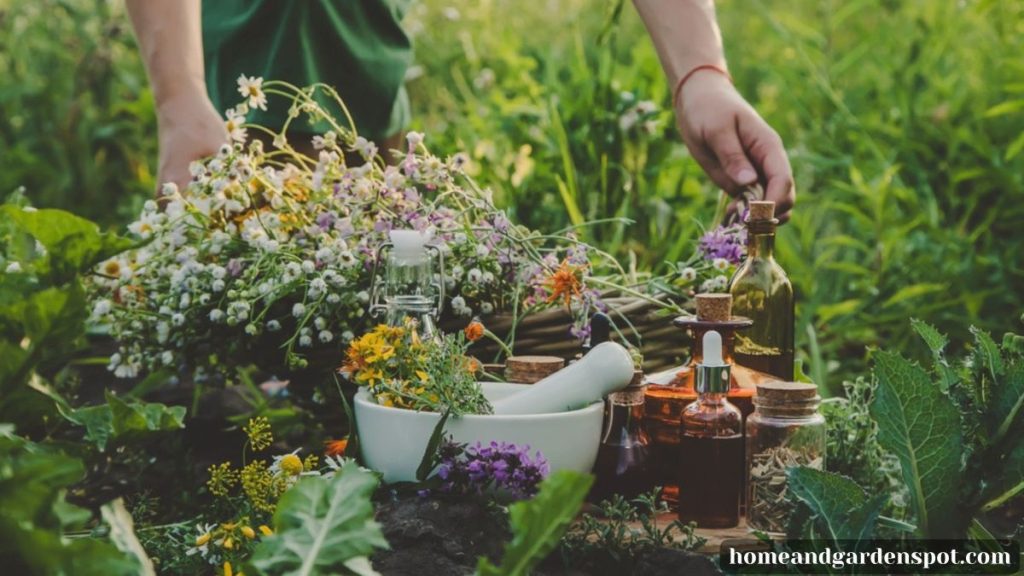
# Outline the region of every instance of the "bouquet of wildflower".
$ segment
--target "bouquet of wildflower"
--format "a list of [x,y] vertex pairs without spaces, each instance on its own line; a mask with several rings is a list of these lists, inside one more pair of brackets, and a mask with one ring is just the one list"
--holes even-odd
[[655,280],[655,285],[665,292],[685,297],[700,293],[726,292],[729,280],[746,255],[746,229],[739,224],[717,226],[705,232],[699,240],[697,248],[692,257],[685,261],[671,264],[669,273]]
[[[110,360],[110,369],[119,377],[132,377],[146,371],[186,366],[197,375],[253,362],[269,370],[306,368],[315,352],[339,353],[340,346],[366,330],[369,290],[378,250],[392,228],[410,228],[431,233],[451,269],[445,279],[448,311],[464,317],[504,310],[528,311],[530,306],[568,305],[580,327],[598,302],[597,293],[585,283],[593,268],[590,257],[595,251],[569,236],[542,235],[511,224],[503,211],[496,209],[489,190],[482,190],[464,173],[465,155],[437,158],[424,147],[422,134],[409,132],[405,151],[396,152],[397,165],[388,165],[373,145],[328,113],[321,101],[332,100],[348,116],[334,89],[320,85],[299,89],[287,84],[243,77],[240,88],[247,101],[227,113],[227,129],[234,141],[211,158],[192,164],[192,183],[182,190],[166,184],[164,206],[149,201],[129,231],[146,244],[100,265],[91,288],[94,321],[108,324],[120,347]],[[248,130],[270,131],[244,122],[250,106],[266,107],[268,94],[290,100],[290,118],[274,140],[274,150],[266,151],[259,140],[247,142]],[[313,159],[296,152],[283,136],[293,121],[303,115],[333,127],[312,139],[319,156]],[[337,365],[334,357],[323,364]]]
[[455,415],[491,413],[491,408],[476,379],[479,363],[465,354],[469,343],[466,332],[442,336],[437,339],[421,339],[411,322],[401,327],[393,327],[382,324],[351,343],[347,351],[343,372],[358,385],[366,386],[377,403],[385,406],[437,412],[451,411]]

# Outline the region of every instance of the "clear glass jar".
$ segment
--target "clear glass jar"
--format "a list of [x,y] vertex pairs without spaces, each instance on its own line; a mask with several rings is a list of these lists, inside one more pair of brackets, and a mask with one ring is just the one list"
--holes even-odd
[[745,421],[747,484],[747,523],[750,528],[773,534],[784,533],[792,507],[787,498],[787,483],[786,470],[792,466],[807,466],[823,470],[825,460],[826,440],[826,421],[818,411],[821,399],[814,384],[775,381],[759,384],[753,402],[755,410]]

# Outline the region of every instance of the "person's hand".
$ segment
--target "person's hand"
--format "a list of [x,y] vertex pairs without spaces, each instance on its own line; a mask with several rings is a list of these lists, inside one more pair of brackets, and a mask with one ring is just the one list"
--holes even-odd
[[687,147],[712,180],[725,191],[735,197],[748,185],[759,183],[765,188],[765,199],[776,202],[776,217],[782,222],[787,221],[795,200],[795,191],[791,169],[781,138],[738,93],[726,77],[716,71],[702,70],[694,74],[683,86],[677,102],[677,116],[680,130]]
[[214,108],[208,97],[204,94],[183,96],[166,101],[158,106],[159,156],[158,183],[158,193],[164,183],[172,182],[182,189],[191,181],[189,166],[192,161],[214,154],[229,139],[224,121]]

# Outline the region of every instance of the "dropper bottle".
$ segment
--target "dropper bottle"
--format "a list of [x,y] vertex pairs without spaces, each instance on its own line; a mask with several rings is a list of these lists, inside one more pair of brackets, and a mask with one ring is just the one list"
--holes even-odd
[[695,521],[701,528],[728,528],[738,525],[742,487],[744,455],[742,416],[740,410],[726,399],[730,384],[731,366],[723,360],[721,334],[712,330],[703,335],[703,358],[696,368],[696,383],[697,399],[686,407],[680,418],[679,465],[679,518],[684,522]]

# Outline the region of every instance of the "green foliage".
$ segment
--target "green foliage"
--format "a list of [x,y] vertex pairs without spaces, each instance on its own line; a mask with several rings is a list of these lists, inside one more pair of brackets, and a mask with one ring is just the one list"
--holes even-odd
[[[929,325],[914,323],[933,354],[935,364],[930,372],[895,352],[875,351],[875,376],[878,382],[869,410],[876,423],[878,443],[896,456],[909,496],[908,508],[920,536],[931,539],[952,538],[992,538],[978,521],[981,514],[996,509],[1024,491],[1024,417],[1020,410],[1024,388],[1024,357],[1012,346],[998,347],[987,333],[972,328],[976,339],[969,355],[957,363],[945,359],[946,337]],[[804,523],[803,530],[818,529],[830,538],[858,540],[871,533],[870,525],[885,505],[884,491],[872,499],[852,481],[839,475],[796,468],[789,473],[792,493],[809,508],[811,522]],[[891,519],[884,519],[888,526],[905,531],[909,526]],[[808,518],[795,518],[797,525]]]
[[118,499],[104,505],[101,509],[102,517],[110,529],[109,537],[118,550],[133,557],[138,564],[139,569],[138,576],[155,576],[155,570],[152,562],[144,550],[135,533],[133,518],[126,508],[122,499]]
[[303,479],[282,497],[274,517],[275,535],[264,540],[255,551],[251,564],[257,573],[305,576],[322,573],[375,575],[368,559],[374,550],[388,547],[387,543],[373,517],[373,506],[370,498],[378,482],[377,478],[354,463],[348,463],[331,479],[315,477]]
[[[660,548],[670,548],[682,550],[695,550],[704,545],[706,539],[695,535],[695,523],[685,524],[678,520],[674,520],[659,528],[657,517],[670,511],[667,503],[659,499],[660,489],[631,500],[627,500],[618,495],[601,503],[597,514],[585,513],[570,527],[560,544],[559,551],[564,565],[578,570],[583,569],[595,574],[627,574],[633,572],[637,560],[647,553]],[[632,524],[639,524],[639,530],[634,528]]]
[[578,512],[593,482],[593,476],[564,470],[554,473],[541,483],[539,493],[531,500],[517,502],[509,507],[509,517],[513,538],[506,546],[501,563],[497,567],[484,557],[479,559],[477,570],[478,576],[528,576],[536,565],[554,550]]
[[155,188],[157,139],[153,100],[122,3],[103,0],[46,0],[26,2],[0,0],[0,162],[0,197],[23,185],[35,205],[64,208],[108,225],[125,220]]
[[135,437],[150,432],[177,430],[184,427],[185,408],[180,406],[169,407],[159,403],[146,403],[123,399],[109,391],[105,392],[106,404],[85,407],[62,412],[68,420],[86,428],[86,439],[94,443],[100,451],[105,451],[109,440],[127,437]]
[[899,458],[905,482],[909,489],[911,505],[922,533],[934,537],[952,537],[967,528],[957,513],[959,473],[964,447],[957,407],[922,368],[909,362],[897,353],[878,351],[875,355],[875,370],[879,383],[872,405],[872,414],[879,426],[879,443]]
[[90,517],[89,513],[64,501],[64,493],[68,486],[81,478],[84,472],[81,463],[54,450],[15,436],[11,427],[0,427],[0,511],[0,562],[8,573],[31,575],[125,575],[140,574],[137,560],[126,556],[107,543],[91,538],[66,538],[62,532],[78,527]]
[[877,385],[872,379],[861,377],[853,381],[844,382],[843,396],[830,398],[823,402],[821,410],[828,424],[827,429],[826,470],[851,478],[872,493],[888,492],[903,486],[899,473],[898,462],[879,445],[877,435],[878,430],[869,410]]
[[788,486],[793,495],[808,506],[815,524],[814,532],[828,540],[845,540],[860,541],[870,539],[875,529],[875,523],[889,497],[886,493],[870,496],[853,481],[840,475],[807,467],[795,467],[787,472]]

